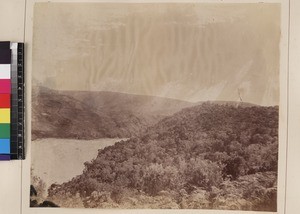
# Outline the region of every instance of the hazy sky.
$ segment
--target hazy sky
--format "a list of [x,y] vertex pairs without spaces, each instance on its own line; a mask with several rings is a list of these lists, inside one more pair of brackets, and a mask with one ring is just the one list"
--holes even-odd
[[280,4],[274,4],[125,4],[81,3],[40,3],[36,5],[34,17],[33,59],[33,84],[41,84],[48,87],[61,90],[101,90],[168,97],[195,102],[207,100],[226,100],[239,101],[238,90],[244,101],[264,105],[279,105],[279,52],[280,30]]

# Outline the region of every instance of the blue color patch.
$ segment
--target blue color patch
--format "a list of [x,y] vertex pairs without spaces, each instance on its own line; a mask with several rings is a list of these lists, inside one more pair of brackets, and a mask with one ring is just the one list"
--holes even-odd
[[0,154],[10,154],[10,139],[0,139]]

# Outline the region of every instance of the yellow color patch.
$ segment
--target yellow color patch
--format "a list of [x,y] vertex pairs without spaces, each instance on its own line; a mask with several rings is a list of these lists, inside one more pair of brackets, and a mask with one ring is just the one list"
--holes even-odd
[[10,123],[10,109],[6,108],[1,108],[0,111],[0,123]]

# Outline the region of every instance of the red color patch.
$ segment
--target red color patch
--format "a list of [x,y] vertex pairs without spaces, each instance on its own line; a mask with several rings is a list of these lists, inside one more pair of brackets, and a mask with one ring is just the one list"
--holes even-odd
[[11,104],[10,96],[12,95],[9,94],[0,94],[0,108],[10,108]]

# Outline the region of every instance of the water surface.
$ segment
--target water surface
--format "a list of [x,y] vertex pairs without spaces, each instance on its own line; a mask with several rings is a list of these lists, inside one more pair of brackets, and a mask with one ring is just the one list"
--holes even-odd
[[106,138],[94,140],[85,140],[63,139],[47,138],[33,141],[31,145],[31,162],[33,170],[32,169],[33,175],[40,177],[46,184],[47,188],[54,183],[62,184],[61,183],[68,181],[74,177],[81,174],[84,168],[84,162],[90,161],[96,157],[98,153],[98,149],[102,149],[108,146],[114,145],[114,144],[123,139],[115,138]]

